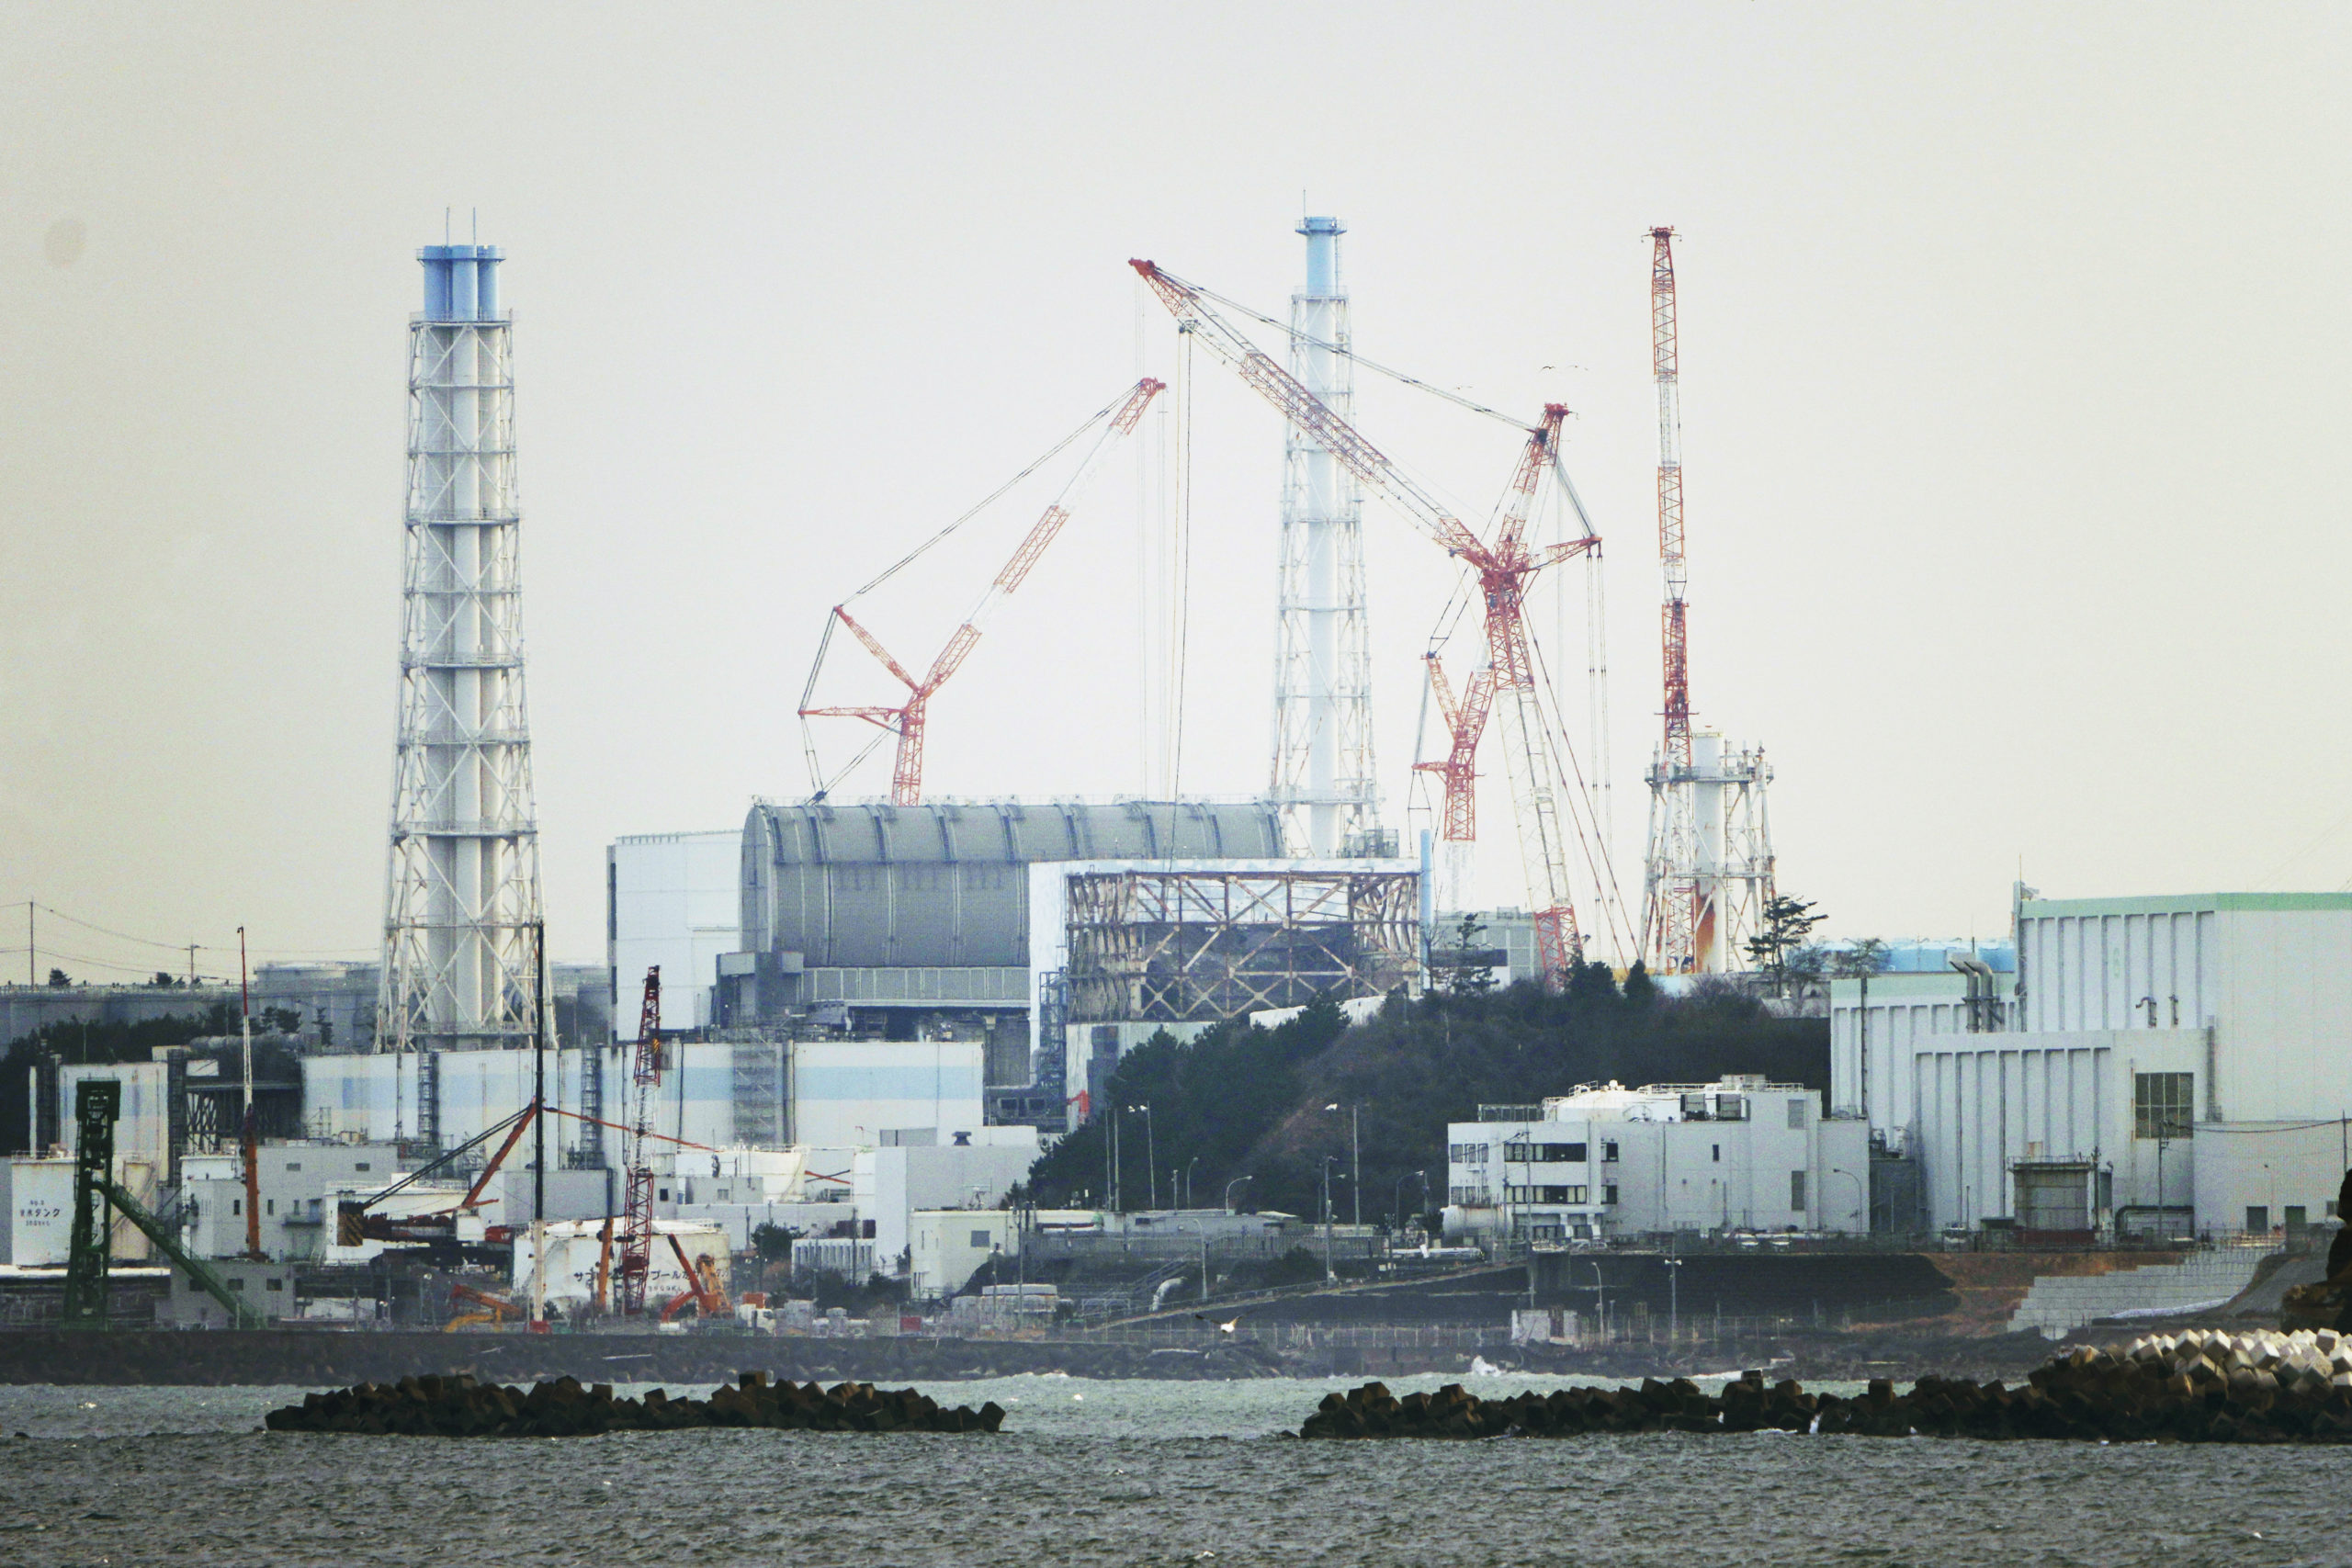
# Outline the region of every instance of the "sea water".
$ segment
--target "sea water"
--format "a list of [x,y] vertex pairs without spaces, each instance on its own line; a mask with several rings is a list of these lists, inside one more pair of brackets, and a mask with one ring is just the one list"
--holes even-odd
[[[0,1387],[0,1563],[76,1564],[1400,1564],[1636,1568],[1650,1564],[2253,1564],[2352,1562],[2351,1452],[2331,1448],[2168,1446],[1672,1434],[1548,1440],[1302,1442],[1285,1437],[1340,1380],[1182,1382],[1031,1377],[919,1385],[943,1403],[1004,1405],[1005,1431],[995,1437],[831,1435],[728,1429],[519,1441],[277,1434],[259,1430],[263,1414],[305,1390]],[[1461,1380],[1484,1396],[1566,1382],[1505,1375]],[[1451,1380],[1390,1379],[1399,1394]]]

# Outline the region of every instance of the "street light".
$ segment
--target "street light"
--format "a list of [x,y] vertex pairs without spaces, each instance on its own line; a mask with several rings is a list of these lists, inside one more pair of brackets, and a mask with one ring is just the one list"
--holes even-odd
[[1189,1209],[1191,1205],[1191,1192],[1193,1170],[1199,1161],[1200,1156],[1195,1154],[1187,1163],[1184,1168],[1183,1195],[1183,1206]]
[[1150,1208],[1157,1209],[1156,1138],[1153,1126],[1151,1108],[1147,1104],[1129,1108],[1131,1112],[1139,1112],[1147,1121],[1148,1199]]
[[[1362,1226],[1361,1199],[1361,1174],[1359,1115],[1360,1106],[1353,1103],[1346,1105],[1351,1120],[1351,1180],[1353,1187],[1353,1224],[1358,1227]],[[1326,1111],[1336,1111],[1341,1109],[1340,1103],[1333,1102],[1325,1107]]]
[[1853,1173],[1838,1168],[1829,1168],[1831,1174],[1845,1176],[1856,1184],[1858,1195],[1858,1210],[1862,1219],[1863,1229],[1866,1234],[1870,1229],[1869,1203],[1866,1188],[1861,1179]]
[[1422,1207],[1426,1210],[1427,1201],[1426,1170],[1405,1172],[1397,1178],[1393,1185],[1392,1195],[1393,1216],[1397,1231],[1401,1234],[1404,1228],[1404,1213],[1401,1202],[1401,1188],[1404,1180],[1418,1179],[1420,1185]]
[[1337,1280],[1332,1265],[1332,1207],[1329,1190],[1331,1166],[1340,1156],[1328,1154],[1323,1157],[1321,1170],[1322,1200],[1324,1224],[1324,1244],[1327,1283]]
[[1683,1261],[1679,1256],[1668,1255],[1659,1259],[1668,1271],[1670,1294],[1669,1341],[1674,1342],[1679,1337],[1679,1272]]
[[1244,1175],[1228,1180],[1225,1190],[1224,1210],[1229,1215],[1236,1213],[1233,1201],[1233,1191],[1236,1187],[1253,1179],[1251,1175]]

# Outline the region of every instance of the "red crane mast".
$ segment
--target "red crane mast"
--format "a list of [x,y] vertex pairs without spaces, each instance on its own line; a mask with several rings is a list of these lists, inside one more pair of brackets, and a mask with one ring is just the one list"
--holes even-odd
[[[1538,946],[1538,963],[1549,984],[1559,985],[1584,954],[1571,895],[1562,772],[1540,709],[1538,676],[1523,611],[1527,582],[1542,570],[1598,547],[1597,536],[1532,549],[1525,540],[1527,514],[1541,474],[1557,461],[1557,441],[1566,406],[1547,404],[1542,423],[1531,430],[1493,541],[1482,541],[1321,400],[1215,312],[1198,289],[1144,259],[1130,263],[1179,321],[1287,419],[1328,450],[1358,481],[1396,506],[1429,538],[1471,568],[1480,581],[1487,641],[1487,676],[1503,716],[1511,787]],[[1446,766],[1449,814],[1469,785],[1477,730],[1462,739],[1472,713],[1468,692],[1453,723],[1454,745]]]
[[1652,317],[1654,369],[1658,412],[1657,510],[1665,597],[1661,611],[1663,724],[1657,780],[1657,821],[1645,883],[1644,946],[1650,959],[1663,974],[1694,970],[1703,928],[1712,919],[1712,910],[1702,908],[1705,895],[1690,873],[1696,859],[1696,828],[1689,782],[1694,773],[1687,646],[1687,579],[1679,421],[1679,365],[1676,292],[1671,227],[1653,227]]
[[659,965],[650,967],[645,980],[639,1032],[633,1055],[630,1121],[625,1147],[626,1199],[619,1256],[613,1269],[616,1298],[623,1315],[641,1315],[645,1309],[653,1239],[653,1179],[648,1145],[652,1139],[652,1095],[661,1077]]
[[868,722],[897,737],[891,798],[896,806],[921,804],[924,742],[929,701],[962,665],[978,641],[986,621],[1002,601],[1018,589],[1068,521],[1080,488],[1116,441],[1133,432],[1164,383],[1146,377],[1107,412],[1107,423],[1079,468],[989,584],[971,612],[953,632],[921,679],[910,673],[865,627],[851,615],[845,604],[834,606],[832,615],[908,691],[908,699],[899,705],[801,706],[798,716],[852,717]]

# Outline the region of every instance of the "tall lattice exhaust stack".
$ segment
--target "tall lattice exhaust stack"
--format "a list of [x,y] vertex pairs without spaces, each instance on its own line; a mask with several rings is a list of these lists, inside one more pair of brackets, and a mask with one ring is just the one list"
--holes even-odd
[[536,975],[531,932],[542,911],[520,627],[519,524],[515,482],[510,320],[500,310],[496,247],[447,244],[422,249],[425,308],[411,321],[403,634],[383,964],[379,1008],[379,1049],[418,1053],[417,1137],[438,1141],[433,1054],[447,1050],[524,1047],[532,1040]]
[[[1281,516],[1273,797],[1282,808],[1286,850],[1301,856],[1393,852],[1378,834],[1370,696],[1370,651],[1358,490],[1333,456],[1295,423],[1287,427]],[[1292,301],[1291,373],[1345,420],[1352,414],[1352,382],[1348,299],[1340,276],[1340,220],[1331,217],[1307,217],[1298,231],[1306,240],[1306,280]]]
[[1649,779],[1652,799],[1645,865],[1643,958],[1654,974],[1713,973],[1743,968],[1747,942],[1759,931],[1764,907],[1773,895],[1774,867],[1765,795],[1771,774],[1761,750],[1728,750],[1717,733],[1694,729],[1689,682],[1687,581],[1679,401],[1679,324],[1671,228],[1654,228],[1651,295],[1658,426],[1657,502],[1665,593],[1662,610],[1662,735]]

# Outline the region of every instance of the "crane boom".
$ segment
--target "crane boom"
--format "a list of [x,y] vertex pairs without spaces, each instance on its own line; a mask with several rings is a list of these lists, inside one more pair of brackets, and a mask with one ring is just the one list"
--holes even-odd
[[1714,917],[1705,891],[1691,874],[1699,849],[1690,780],[1694,762],[1688,661],[1687,580],[1679,418],[1679,360],[1676,286],[1670,226],[1653,227],[1652,315],[1654,371],[1658,415],[1657,511],[1664,591],[1661,619],[1662,731],[1654,781],[1654,820],[1645,878],[1642,939],[1645,956],[1660,973],[1686,973],[1699,968]]
[[897,707],[878,705],[801,707],[799,717],[852,717],[871,723],[897,737],[891,800],[899,806],[920,805],[928,703],[967,659],[997,608],[1023,583],[1068,522],[1079,493],[1116,441],[1133,433],[1164,382],[1145,377],[1107,413],[1103,429],[1078,468],[946,641],[922,679],[911,675],[868,630],[851,615],[845,604],[834,605],[832,615],[908,691],[908,700]]
[[619,1255],[614,1269],[616,1300],[624,1315],[639,1315],[645,1309],[647,1283],[650,1269],[653,1232],[653,1179],[647,1145],[651,1137],[651,1095],[660,1079],[660,972],[658,964],[649,968],[645,980],[639,1037],[633,1053],[631,1117],[625,1155],[626,1201]]
[[[1325,446],[1360,482],[1405,513],[1419,531],[1476,572],[1482,592],[1490,691],[1502,714],[1521,856],[1536,930],[1539,964],[1550,984],[1561,984],[1584,954],[1567,873],[1569,820],[1562,809],[1564,774],[1541,709],[1539,676],[1523,612],[1527,582],[1544,568],[1598,547],[1592,536],[1531,551],[1525,540],[1527,520],[1539,480],[1547,468],[1556,469],[1559,432],[1567,409],[1547,404],[1542,423],[1531,429],[1492,540],[1484,541],[1412,481],[1349,423],[1216,313],[1200,290],[1145,259],[1129,263],[1177,320],[1289,421]],[[1461,802],[1465,829],[1477,734],[1465,721],[1476,716],[1466,691],[1464,704],[1448,716],[1453,739],[1445,765],[1449,816]]]
[[1462,555],[1479,547],[1476,534],[1400,471],[1390,459],[1273,359],[1218,316],[1196,288],[1170,275],[1148,259],[1131,259],[1130,264],[1180,322],[1191,328],[1196,340],[1231,367],[1280,413],[1326,448],[1361,483],[1381,493],[1440,547]]

